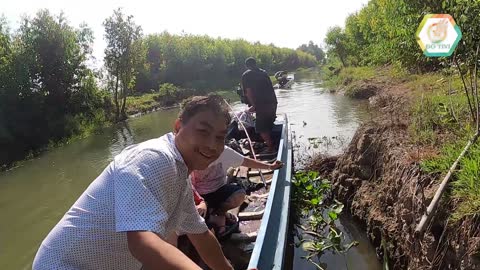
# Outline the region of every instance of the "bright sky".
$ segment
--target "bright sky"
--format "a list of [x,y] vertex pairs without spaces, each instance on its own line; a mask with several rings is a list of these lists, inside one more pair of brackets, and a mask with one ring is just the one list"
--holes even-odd
[[72,25],[76,26],[85,21],[93,30],[95,35],[94,54],[96,58],[103,58],[103,51],[106,43],[103,39],[104,30],[101,23],[118,7],[123,7],[124,13],[133,15],[136,23],[141,25],[145,34],[167,31],[173,33],[205,34],[213,37],[234,38],[242,38],[252,42],[259,41],[265,44],[272,43],[280,47],[296,48],[312,39],[316,44],[322,44],[328,28],[335,25],[343,26],[345,18],[351,13],[360,9],[369,0],[298,0],[292,1],[276,0],[245,0],[241,1],[223,0],[159,0],[155,1],[135,0],[29,0],[2,0],[0,7],[0,15],[3,14],[15,30],[22,15],[33,16],[38,9],[45,8],[56,14],[63,10]]

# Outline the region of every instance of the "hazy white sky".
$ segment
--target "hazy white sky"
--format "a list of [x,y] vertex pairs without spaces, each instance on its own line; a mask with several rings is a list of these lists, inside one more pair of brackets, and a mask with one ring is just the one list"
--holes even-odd
[[76,26],[85,21],[93,30],[95,35],[94,56],[102,59],[104,46],[102,22],[118,7],[123,7],[125,13],[134,15],[136,23],[141,25],[145,34],[162,32],[166,30],[172,33],[178,33],[205,34],[213,37],[236,38],[242,38],[252,42],[257,41],[267,44],[272,43],[281,47],[297,48],[298,46],[311,40],[318,44],[322,43],[328,28],[335,25],[344,25],[345,18],[351,13],[360,9],[369,0],[297,0],[293,1],[275,0],[245,0],[241,1],[221,0],[160,0],[154,1],[131,0],[0,0],[0,12],[15,29],[22,14],[32,16],[38,9],[45,8],[56,14],[63,10],[72,25]]

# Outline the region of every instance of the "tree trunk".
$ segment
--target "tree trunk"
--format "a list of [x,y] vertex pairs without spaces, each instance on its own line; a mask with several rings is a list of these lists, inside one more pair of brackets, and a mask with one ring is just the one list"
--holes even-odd
[[464,89],[469,107],[472,119],[475,119],[474,110],[471,103],[468,89],[463,72],[462,71],[457,59],[454,56],[454,60],[453,60],[457,67],[457,69],[459,73],[463,83]]
[[337,53],[339,57],[341,62],[342,62],[343,67],[347,67],[346,64],[344,53],[343,52],[345,51],[337,49]]
[[122,97],[122,101],[121,114],[122,120],[125,120],[127,117],[125,110],[126,106],[126,99],[128,90],[126,85],[124,84],[123,83],[122,92],[123,96]]
[[342,63],[343,67],[346,67],[346,63],[344,59],[342,58],[344,57],[340,57],[340,59]]
[[117,67],[116,78],[116,82],[114,90],[114,94],[115,112],[115,121],[119,121],[120,112],[119,107],[118,96],[119,78],[119,74],[118,69]]

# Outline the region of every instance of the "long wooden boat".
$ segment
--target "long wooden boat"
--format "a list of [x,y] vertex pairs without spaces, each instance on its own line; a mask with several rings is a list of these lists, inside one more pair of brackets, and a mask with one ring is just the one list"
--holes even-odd
[[[272,135],[278,144],[278,151],[276,155],[257,155],[257,159],[266,160],[278,159],[285,163],[281,169],[274,171],[262,171],[268,187],[263,187],[259,171],[245,168],[237,168],[236,173],[236,178],[245,179],[250,183],[257,183],[262,187],[251,192],[248,198],[249,204],[238,213],[240,221],[239,232],[232,235],[230,239],[222,242],[226,256],[230,259],[237,269],[255,269],[259,270],[284,269],[284,263],[287,245],[288,222],[289,218],[292,169],[292,145],[287,116],[279,115],[276,120]],[[248,258],[248,265],[244,264]]]
[[291,182],[292,175],[293,157],[291,137],[289,130],[286,114],[278,124],[282,126],[277,159],[282,160],[285,165],[282,169],[274,172],[265,208],[265,212],[258,233],[254,248],[249,262],[248,269],[256,269],[260,270],[267,269],[284,269],[287,244],[288,225],[290,208]]

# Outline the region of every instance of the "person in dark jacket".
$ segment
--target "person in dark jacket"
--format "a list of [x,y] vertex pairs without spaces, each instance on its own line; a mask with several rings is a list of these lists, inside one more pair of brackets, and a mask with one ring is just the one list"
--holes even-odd
[[245,62],[247,69],[242,76],[242,88],[250,106],[250,112],[256,111],[256,121],[255,126],[256,132],[260,134],[262,138],[268,146],[268,151],[273,152],[275,151],[271,133],[276,116],[277,100],[272,83],[267,73],[263,70],[257,67],[256,60],[250,56]]

